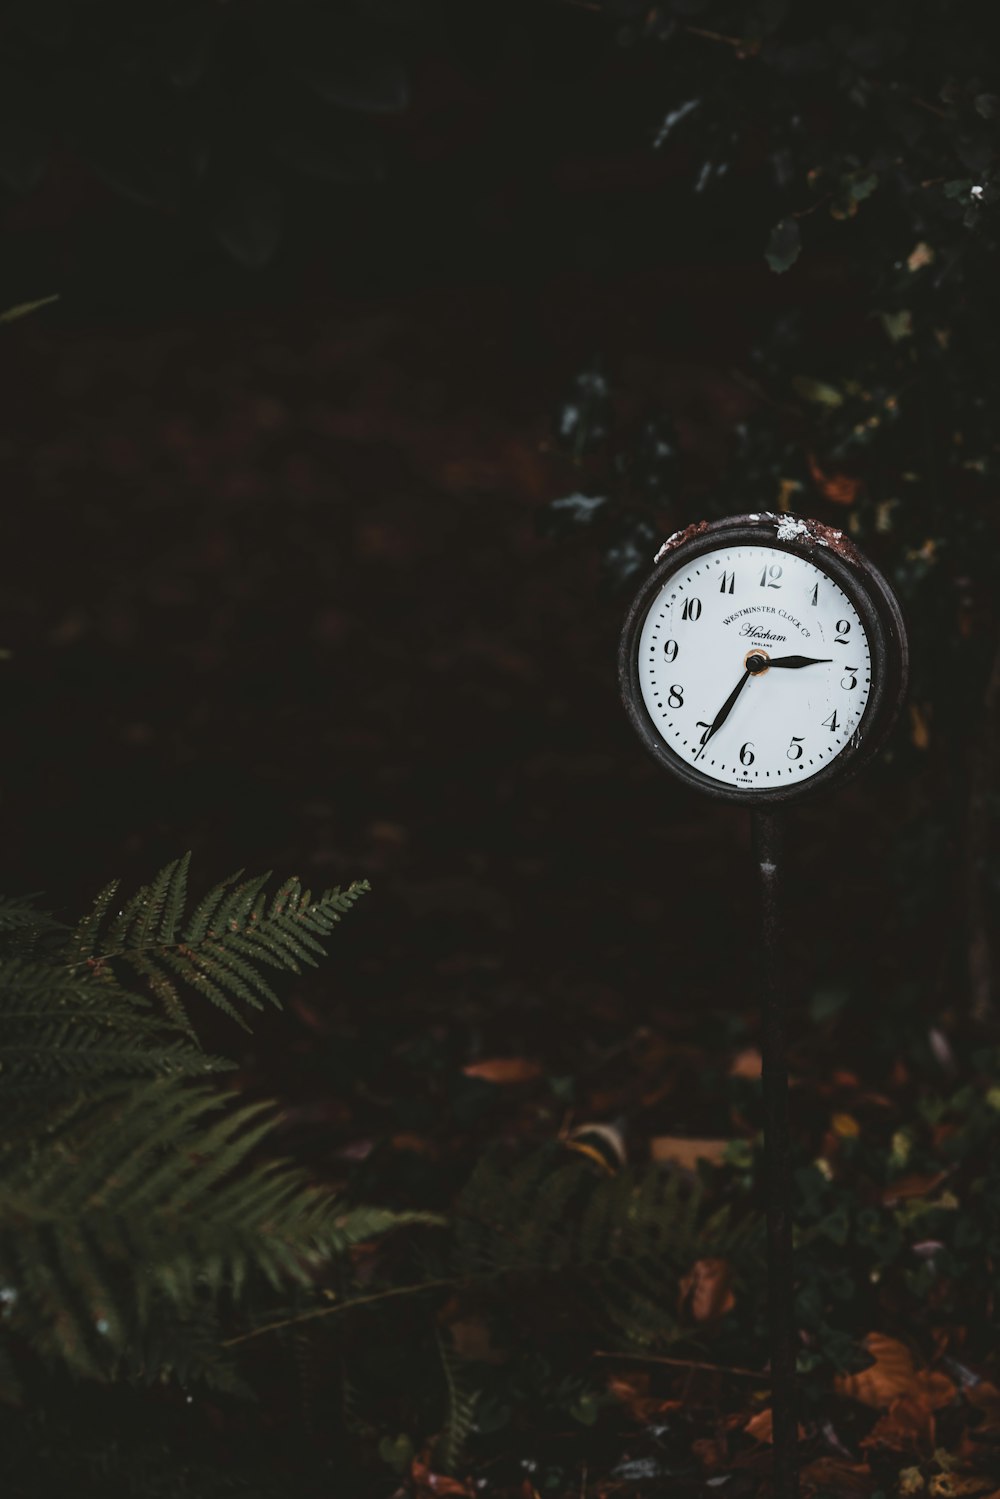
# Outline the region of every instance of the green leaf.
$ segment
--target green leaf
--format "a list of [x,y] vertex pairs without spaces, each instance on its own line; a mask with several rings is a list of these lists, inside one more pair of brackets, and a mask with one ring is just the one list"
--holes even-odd
[[801,251],[801,235],[798,221],[792,218],[787,218],[780,221],[772,228],[765,253],[765,257],[770,268],[777,273],[782,273],[788,270],[798,258]]
[[382,1436],[378,1445],[378,1453],[380,1458],[401,1476],[408,1472],[415,1453],[413,1440],[405,1433],[394,1437],[387,1435]]
[[59,300],[59,294],[54,294],[35,300],[17,304],[0,313],[0,323],[7,323],[15,321]]
[[802,398],[814,404],[835,408],[843,404],[844,395],[838,388],[828,383],[802,375],[794,375],[791,382],[793,390]]
[[901,309],[894,312],[880,312],[879,317],[883,327],[891,340],[895,343],[913,335],[912,312],[908,309]]
[[878,185],[879,179],[878,175],[875,171],[862,174],[853,174],[847,182],[847,191],[850,197],[856,202],[864,201],[873,193]]

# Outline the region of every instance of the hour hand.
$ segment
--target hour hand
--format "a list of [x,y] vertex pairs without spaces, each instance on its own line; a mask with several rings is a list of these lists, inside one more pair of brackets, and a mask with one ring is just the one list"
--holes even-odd
[[827,664],[834,658],[813,658],[797,655],[789,655],[784,657],[772,658],[767,658],[765,663],[766,669],[777,668],[791,668],[795,669],[815,664]]

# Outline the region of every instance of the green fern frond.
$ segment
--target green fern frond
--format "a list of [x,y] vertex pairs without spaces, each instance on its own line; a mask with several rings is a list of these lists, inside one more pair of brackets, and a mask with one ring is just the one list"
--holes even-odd
[[279,1160],[253,1165],[251,1156],[273,1128],[273,1109],[260,1103],[232,1110],[220,1095],[169,1079],[140,1086],[75,1119],[72,1127],[16,1162],[8,1160],[0,1177],[0,1284],[14,1291],[7,1324],[78,1373],[106,1378],[132,1333],[152,1326],[157,1308],[183,1320],[222,1295],[238,1300],[252,1279],[280,1287],[311,1286],[320,1267],[354,1243],[394,1227],[402,1219],[382,1210],[347,1211],[328,1191],[313,1186],[303,1172]]
[[445,1395],[445,1412],[443,1428],[437,1442],[437,1460],[446,1473],[454,1472],[475,1426],[476,1409],[482,1392],[471,1382],[469,1370],[459,1358],[452,1346],[437,1331],[435,1335],[444,1381]]
[[92,959],[97,949],[98,935],[117,892],[120,883],[116,878],[104,886],[95,899],[92,909],[75,927],[68,942],[67,953],[70,958],[78,958],[82,963]]
[[45,912],[38,910],[34,903],[38,898],[37,894],[17,897],[0,896],[0,935],[6,935],[14,931],[52,932],[65,930],[64,925]]
[[670,1341],[683,1333],[677,1314],[678,1281],[698,1258],[724,1257],[738,1270],[761,1261],[763,1248],[760,1220],[751,1214],[734,1224],[728,1207],[707,1213],[704,1188],[654,1166],[598,1176],[585,1160],[566,1161],[559,1149],[548,1147],[512,1167],[501,1167],[494,1158],[481,1161],[459,1199],[455,1229],[455,1267],[457,1279],[525,1273],[552,1283],[612,1335],[638,1347]]
[[0,1101],[27,1093],[36,1096],[41,1085],[55,1090],[115,1077],[203,1076],[226,1068],[229,1064],[207,1055],[185,1038],[171,1034],[148,1000],[135,996],[85,970],[77,972],[32,958],[13,958],[0,963]]
[[[216,1306],[206,1300],[183,1318],[169,1314],[168,1309],[154,1306],[148,1325],[130,1330],[115,1374],[137,1384],[149,1385],[173,1378],[184,1388],[196,1385],[243,1400],[252,1400],[255,1393],[239,1371],[233,1356],[223,1348],[224,1334]],[[161,1309],[166,1315],[155,1315]]]
[[284,882],[268,904],[265,890],[270,874],[243,880],[241,870],[204,895],[185,924],[188,854],[162,869],[151,883],[142,887],[108,920],[118,886],[106,887],[91,914],[76,928],[67,948],[72,967],[88,964],[97,971],[120,964],[139,977],[175,1025],[191,1030],[180,994],[181,986],[197,991],[246,1029],[239,1006],[260,1010],[265,1002],[278,1006],[278,998],[261,972],[261,966],[296,973],[326,954],[322,940],[369,887],[366,880],[326,891],[316,898],[296,878]]

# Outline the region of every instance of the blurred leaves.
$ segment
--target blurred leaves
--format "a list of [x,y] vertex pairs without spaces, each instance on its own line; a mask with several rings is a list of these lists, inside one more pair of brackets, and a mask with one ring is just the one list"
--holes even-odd
[[555,427],[558,440],[577,458],[591,451],[607,440],[612,426],[612,407],[610,386],[601,361],[595,360],[573,376],[568,392],[556,411]]
[[0,313],[0,323],[7,323],[15,321],[59,300],[59,294],[55,294],[35,300],[14,305]]
[[377,119],[405,111],[410,101],[408,54],[416,35],[409,8],[352,0],[333,7],[320,0],[255,0],[237,7],[196,0],[174,6],[155,0],[139,10],[121,0],[80,7],[47,0],[42,4],[8,6],[0,24],[10,82],[0,102],[0,181],[15,193],[28,194],[39,185],[54,152],[77,157],[114,193],[145,210],[204,224],[227,253],[247,269],[261,269],[274,257],[283,231],[282,172],[341,187],[378,178],[385,157]]
[[802,245],[801,233],[798,222],[790,217],[778,222],[771,231],[765,253],[765,257],[770,268],[777,273],[784,273],[795,263],[801,253]]

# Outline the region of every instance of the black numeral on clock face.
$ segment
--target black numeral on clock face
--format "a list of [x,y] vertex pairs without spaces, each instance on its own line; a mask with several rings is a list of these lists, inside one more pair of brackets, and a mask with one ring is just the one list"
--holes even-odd
[[724,570],[722,575],[720,587],[720,593],[724,594],[728,592],[730,594],[734,593],[735,574]]
[[748,767],[753,764],[755,760],[755,756],[753,752],[753,742],[747,742],[740,748],[739,757],[741,765]]
[[817,581],[810,596],[810,601],[813,606],[818,606],[818,581]]
[[703,747],[707,741],[711,727],[710,723],[702,721],[698,721],[695,726],[704,730],[700,738],[699,742]]
[[693,597],[685,601],[682,612],[682,619],[685,620],[697,621],[700,617],[702,612],[702,606],[700,598]]
[[842,678],[841,683],[842,688],[846,690],[854,690],[857,686],[859,668],[849,666],[845,668],[846,675]]
[[664,655],[668,664],[673,663],[676,659],[678,654],[679,648],[677,641],[669,638],[664,645]]
[[670,687],[668,697],[668,702],[669,706],[675,709],[680,708],[684,702],[682,686],[675,684]]
[[778,580],[782,577],[783,570],[781,565],[777,564],[772,564],[763,568],[759,587],[780,588],[781,584]]
[[839,726],[836,711],[834,711],[828,719],[822,721],[823,726],[826,726],[830,728],[831,732],[835,732]]
[[851,623],[847,620],[839,620],[836,625],[836,632],[835,643],[839,645],[845,645],[849,643],[847,637],[851,630]]
[[801,759],[803,755],[803,750],[802,746],[804,736],[792,736],[788,750],[786,752],[787,758],[792,761],[797,761]]

